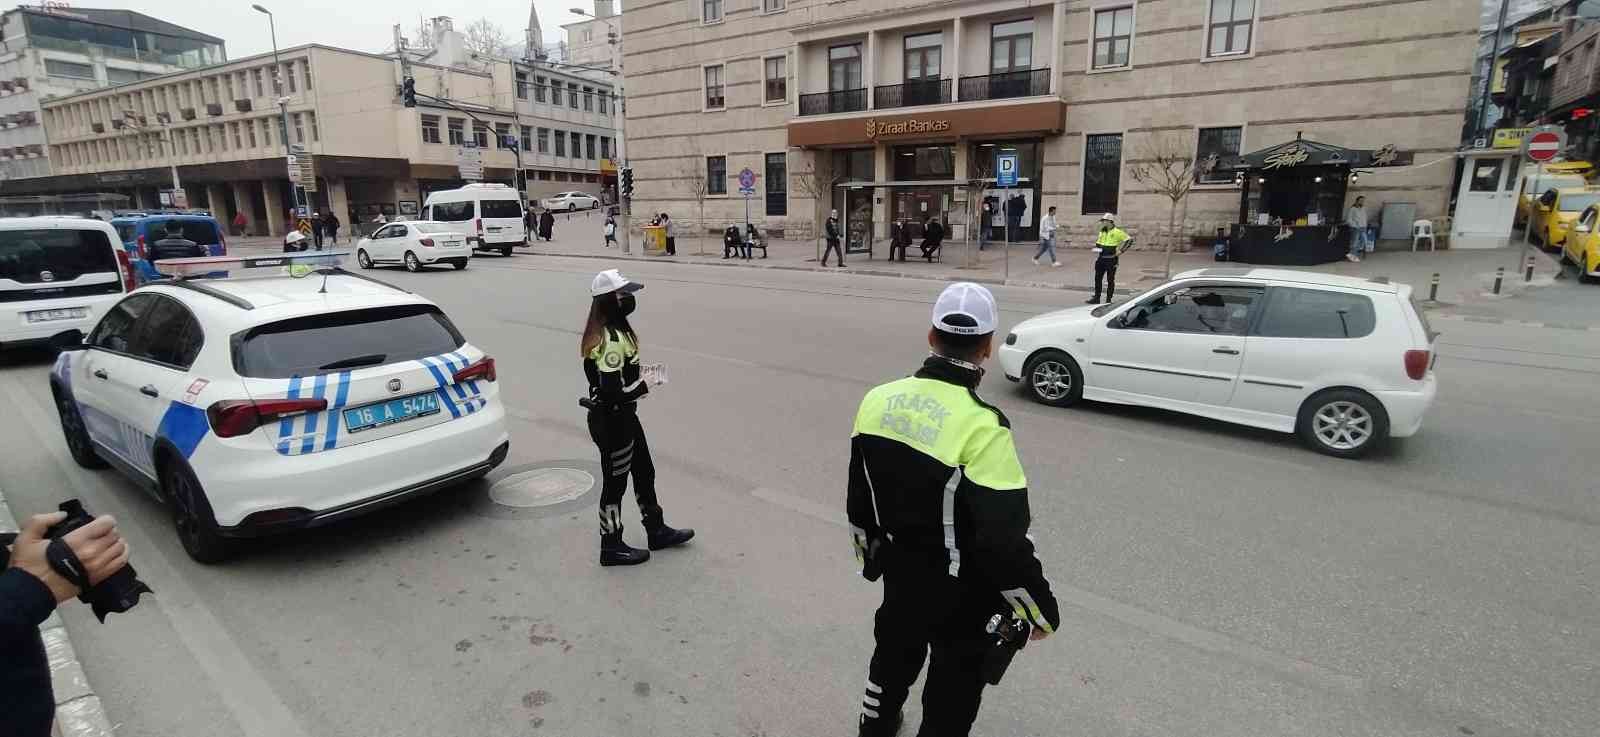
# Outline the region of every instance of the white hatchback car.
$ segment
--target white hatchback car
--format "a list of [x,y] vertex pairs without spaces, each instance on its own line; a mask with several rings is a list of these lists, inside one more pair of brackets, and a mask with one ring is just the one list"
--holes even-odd
[[485,475],[505,459],[510,446],[493,358],[468,343],[434,303],[403,290],[330,266],[340,254],[314,254],[281,257],[176,259],[157,263],[163,273],[258,272],[267,278],[181,278],[150,283],[120,300],[82,341],[59,355],[49,382],[73,460],[88,469],[110,464],[170,505],[180,542],[195,561],[214,562],[227,557],[233,539],[326,524]]
[[1007,379],[1022,381],[1031,397],[1043,403],[1064,407],[1082,399],[1156,407],[1299,435],[1313,449],[1343,458],[1363,455],[1391,437],[1407,437],[1417,433],[1437,391],[1432,350],[1434,336],[1406,285],[1299,271],[1245,268],[1216,268],[1187,272],[1124,303],[1069,309],[1029,319],[1015,327],[997,353]]
[[389,224],[381,227],[370,235],[359,240],[356,245],[356,259],[361,268],[368,269],[381,264],[399,264],[412,273],[421,271],[424,265],[449,263],[459,270],[466,269],[471,257],[466,235],[458,224],[428,221],[409,221]]
[[573,191],[560,193],[551,197],[542,199],[541,206],[546,209],[556,211],[565,211],[569,212],[584,209],[594,209],[600,207],[600,202],[598,198],[582,192]]
[[107,222],[77,217],[0,218],[0,343],[0,349],[29,344],[45,343],[58,334],[87,330],[126,292],[134,288],[134,271],[116,230]]

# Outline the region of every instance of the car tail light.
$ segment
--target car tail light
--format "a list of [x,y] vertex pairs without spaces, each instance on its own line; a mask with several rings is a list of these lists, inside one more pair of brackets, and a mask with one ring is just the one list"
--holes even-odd
[[126,250],[120,248],[116,250],[117,259],[122,272],[124,291],[132,291],[136,286],[134,270],[131,264],[130,258]]
[[479,219],[475,219],[475,225],[477,233],[481,238],[484,230],[481,218],[477,218]]
[[309,398],[305,399],[281,399],[254,401],[246,400],[226,400],[213,403],[206,411],[213,430],[219,437],[234,437],[248,434],[263,424],[286,417],[326,410],[327,399]]
[[423,238],[418,240],[420,244],[425,247],[434,247],[435,243],[433,239],[429,238]]
[[141,234],[136,237],[137,250],[141,259],[148,260],[148,252],[145,235]]
[[497,380],[495,360],[491,357],[486,356],[478,361],[456,372],[453,377],[456,384],[469,380],[482,379],[492,382]]
[[1411,379],[1420,381],[1424,378],[1429,367],[1431,352],[1427,350],[1407,350],[1404,355],[1404,363],[1407,374]]

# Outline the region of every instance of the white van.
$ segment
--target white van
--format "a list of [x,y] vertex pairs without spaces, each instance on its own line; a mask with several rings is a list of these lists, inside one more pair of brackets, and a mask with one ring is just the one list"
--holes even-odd
[[0,349],[33,343],[44,343],[61,334],[73,331],[87,332],[124,293],[134,288],[132,270],[116,230],[108,222],[76,217],[47,216],[22,218],[0,218]]
[[457,189],[434,192],[428,196],[420,219],[460,224],[473,250],[495,250],[506,256],[511,255],[513,247],[526,245],[522,204],[516,190],[510,186],[494,183],[472,183]]

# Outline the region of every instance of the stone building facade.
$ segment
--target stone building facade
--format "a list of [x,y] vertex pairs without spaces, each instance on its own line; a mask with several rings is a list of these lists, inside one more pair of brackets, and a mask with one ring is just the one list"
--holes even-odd
[[[628,158],[637,176],[635,212],[670,211],[680,224],[701,221],[713,229],[745,218],[791,237],[808,237],[829,208],[839,209],[854,240],[882,240],[893,219],[939,217],[960,237],[984,197],[1023,196],[1019,238],[1035,238],[1039,213],[1052,205],[1068,234],[1086,232],[1103,212],[1114,212],[1135,231],[1166,225],[1171,202],[1129,174],[1163,148],[1202,158],[1244,153],[1303,138],[1355,149],[1397,148],[1415,153],[1413,166],[1363,173],[1348,193],[1364,195],[1375,213],[1387,202],[1412,202],[1419,218],[1446,214],[1478,32],[1478,2],[1471,0],[1066,0],[1043,4],[1005,0],[912,3],[890,0],[626,0],[622,13],[626,44]],[[1238,221],[1241,191],[1230,173],[1203,174],[1183,204],[1182,223],[1193,234]],[[1016,155],[1022,180],[1015,192],[992,192],[996,152]],[[756,182],[748,199],[740,191],[739,174],[748,168]]]

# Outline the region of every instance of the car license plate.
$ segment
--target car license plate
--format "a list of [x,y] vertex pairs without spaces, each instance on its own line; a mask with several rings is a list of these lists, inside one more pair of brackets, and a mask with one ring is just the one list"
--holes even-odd
[[440,400],[436,393],[430,392],[357,407],[345,410],[343,414],[347,432],[354,433],[439,413],[441,409]]
[[43,310],[25,312],[28,323],[33,323],[86,318],[88,314],[87,308],[62,308]]

